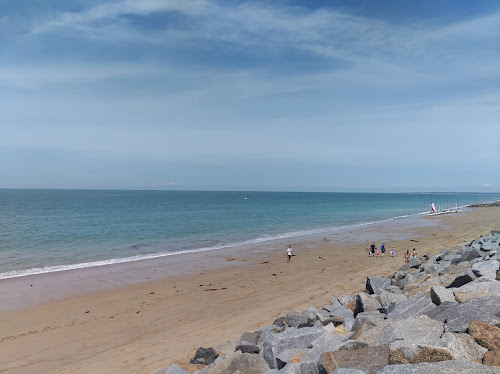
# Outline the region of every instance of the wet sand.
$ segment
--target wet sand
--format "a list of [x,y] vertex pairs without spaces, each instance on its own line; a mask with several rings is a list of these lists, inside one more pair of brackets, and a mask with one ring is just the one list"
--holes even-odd
[[[174,363],[182,364],[191,371],[197,367],[186,364],[196,348],[213,346],[225,352],[234,349],[233,342],[244,332],[268,325],[286,311],[329,304],[331,297],[362,291],[367,275],[387,276],[403,264],[403,249],[417,248],[419,255],[457,246],[500,227],[500,207],[471,209],[458,215],[404,219],[341,232],[325,237],[292,241],[294,252],[291,265],[286,263],[286,243],[235,250],[222,250],[112,266],[0,280],[0,373],[148,373],[157,368]],[[373,239],[379,247],[384,240],[388,250],[395,244],[397,257],[371,258],[367,256],[367,249]]]

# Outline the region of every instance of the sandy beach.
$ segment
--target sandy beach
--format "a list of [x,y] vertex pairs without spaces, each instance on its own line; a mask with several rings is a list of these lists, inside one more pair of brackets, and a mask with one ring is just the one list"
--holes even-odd
[[[235,251],[217,251],[106,267],[0,280],[0,373],[148,373],[157,368],[177,362],[193,372],[197,367],[186,363],[200,345],[226,351],[235,348],[231,344],[244,332],[268,325],[286,311],[328,304],[332,296],[357,292],[363,290],[367,275],[384,276],[390,274],[403,264],[403,249],[416,248],[419,254],[434,253],[444,248],[451,248],[500,228],[500,207],[469,209],[457,215],[404,219],[364,227],[313,240],[309,238],[292,241],[294,255],[290,264],[286,263],[286,244]],[[394,259],[387,251],[384,258],[367,257],[367,249],[373,239],[379,247],[383,240],[388,250],[394,245],[397,251]]]

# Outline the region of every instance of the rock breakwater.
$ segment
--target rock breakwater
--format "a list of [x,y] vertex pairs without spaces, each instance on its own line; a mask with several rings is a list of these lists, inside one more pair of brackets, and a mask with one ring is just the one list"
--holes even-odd
[[[314,307],[301,311],[290,312],[274,321],[272,325],[258,330],[244,333],[236,344],[234,352],[229,354],[216,353],[212,350],[198,349],[211,354],[207,365],[200,365],[195,374],[320,374],[459,373],[500,373],[500,230],[452,250],[443,250],[437,255],[425,255],[404,265],[390,278],[367,277],[365,292],[334,298],[320,310]],[[152,374],[188,374],[185,369],[177,365],[155,370]]]

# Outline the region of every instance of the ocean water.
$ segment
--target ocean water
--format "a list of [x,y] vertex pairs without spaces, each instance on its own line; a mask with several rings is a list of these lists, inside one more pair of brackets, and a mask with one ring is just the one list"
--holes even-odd
[[173,255],[185,252],[213,250],[320,233],[414,215],[428,213],[431,199],[439,205],[458,206],[500,200],[500,194],[430,194],[328,193],[166,191],[57,190],[34,190],[0,189],[0,279],[34,274]]

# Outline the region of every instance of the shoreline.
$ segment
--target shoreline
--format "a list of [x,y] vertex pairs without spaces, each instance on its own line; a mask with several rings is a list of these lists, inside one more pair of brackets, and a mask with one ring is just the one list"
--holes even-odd
[[[372,221],[361,222],[344,225],[323,228],[309,229],[280,233],[273,237],[258,237],[237,242],[227,243],[204,247],[180,250],[153,253],[124,257],[117,257],[109,259],[69,264],[50,265],[38,268],[18,269],[11,270],[0,273],[0,282],[6,279],[25,277],[37,275],[96,268],[102,266],[125,265],[130,263],[151,260],[155,261],[168,257],[173,256],[193,254],[206,252],[244,249],[250,247],[269,246],[275,246],[284,242],[296,241],[305,242],[313,240],[315,236],[328,236],[336,233],[340,231],[357,230],[366,226],[377,225],[382,225],[396,221],[427,216],[427,212],[420,212],[411,214],[393,217]],[[492,201],[488,203],[478,204],[471,204],[457,207],[461,209],[485,207],[493,207],[500,206],[500,201]]]
[[[284,311],[328,304],[332,294],[342,295],[363,289],[367,275],[383,276],[392,272],[402,264],[402,249],[416,246],[419,254],[437,252],[443,248],[456,246],[500,227],[500,207],[470,209],[458,215],[414,218],[423,223],[417,227],[392,223],[383,227],[371,226],[329,237],[324,240],[293,243],[294,253],[291,264],[286,264],[285,247],[252,248],[239,252],[227,252],[213,251],[214,256],[186,260],[186,266],[195,267],[188,275],[179,275],[179,264],[164,264],[161,272],[150,269],[159,278],[153,278],[143,270],[122,269],[121,279],[142,277],[142,282],[122,285],[104,284],[87,274],[82,273],[78,281],[105,286],[98,291],[85,291],[82,285],[70,291],[80,295],[51,295],[55,300],[30,306],[24,306],[0,312],[0,371],[5,370],[10,373],[63,372],[91,373],[96,372],[146,372],[178,362],[185,364],[194,349],[200,346],[215,346],[224,351],[224,344],[237,339],[241,331],[250,330],[269,324]],[[373,239],[380,245],[381,239],[385,240],[388,249],[396,244],[396,257],[368,258],[366,249]],[[9,282],[10,298],[31,300],[35,293],[40,294],[40,286],[28,287],[18,282]],[[120,276],[116,274],[115,283],[120,283]],[[28,277],[10,279],[19,280]]]

